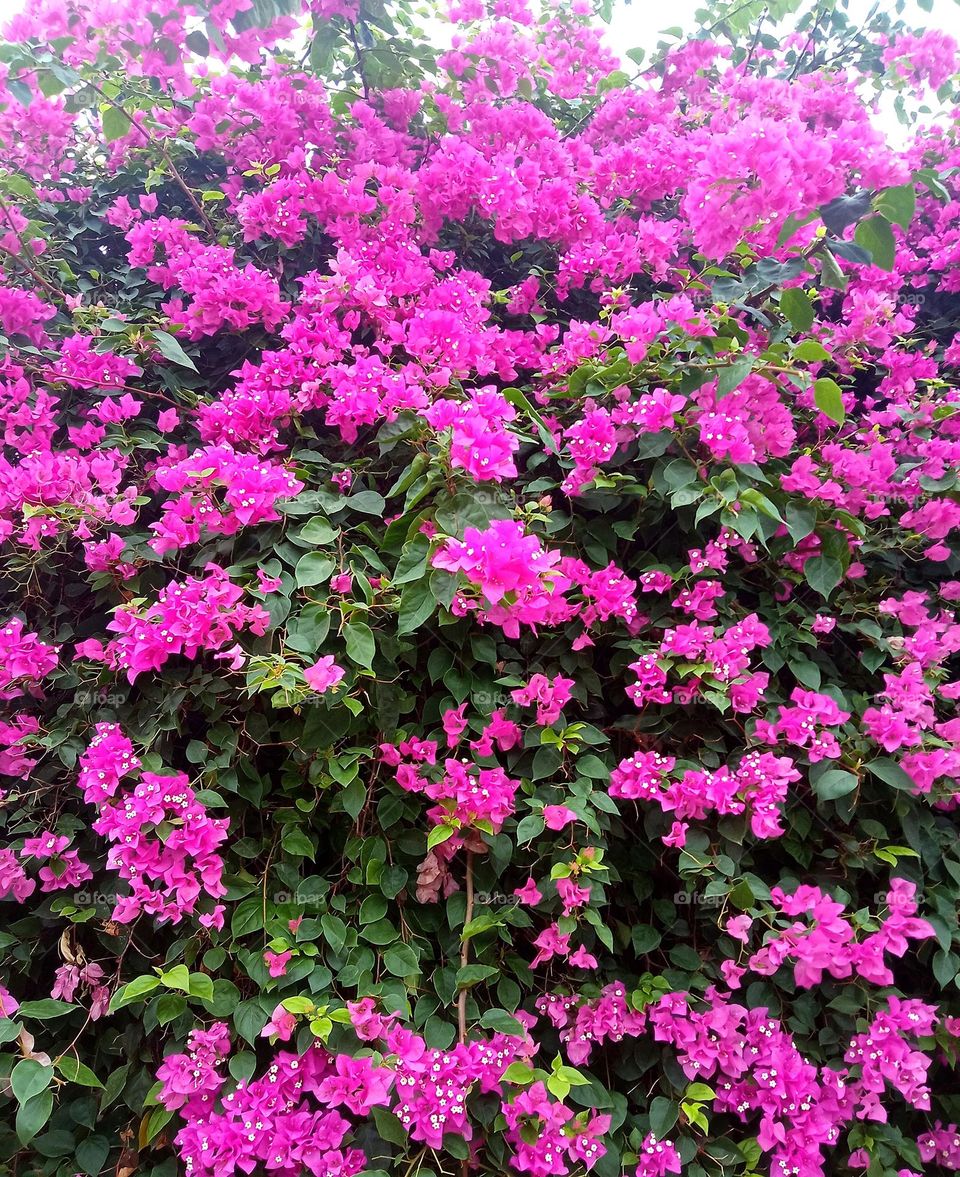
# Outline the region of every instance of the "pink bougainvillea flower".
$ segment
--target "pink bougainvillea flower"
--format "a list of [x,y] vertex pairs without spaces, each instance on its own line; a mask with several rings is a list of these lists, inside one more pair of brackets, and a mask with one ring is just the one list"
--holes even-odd
[[682,848],[686,842],[686,837],[689,827],[689,823],[676,821],[672,823],[671,828],[668,834],[662,836],[662,841],[666,845],[678,848]]
[[555,831],[559,831],[569,824],[578,820],[575,812],[567,806],[560,804],[550,804],[543,807],[542,815],[546,828]]
[[543,897],[532,877],[531,876],[523,886],[516,888],[513,893],[522,903],[530,905],[535,905],[542,902]]
[[753,923],[753,918],[745,914],[729,918],[725,925],[727,932],[736,939],[743,943],[747,943],[750,929]]
[[322,657],[314,664],[304,670],[304,677],[309,687],[316,692],[322,694],[336,687],[345,675],[345,670],[336,663],[332,655],[327,655]]
[[282,586],[282,578],[278,576],[276,577],[270,577],[261,569],[257,569],[257,574],[258,586],[261,592],[268,594],[275,592]]
[[285,1009],[281,1003],[274,1008],[270,1019],[261,1031],[261,1036],[286,1041],[291,1038],[296,1028],[297,1022],[296,1016]]
[[457,746],[461,736],[468,726],[468,721],[464,718],[465,704],[461,704],[458,708],[446,710],[441,717],[442,724],[447,740],[448,746],[452,748]]
[[279,953],[268,950],[264,954],[264,959],[268,967],[270,977],[275,978],[283,976],[286,974],[288,964],[291,959],[293,954],[291,950],[287,950]]

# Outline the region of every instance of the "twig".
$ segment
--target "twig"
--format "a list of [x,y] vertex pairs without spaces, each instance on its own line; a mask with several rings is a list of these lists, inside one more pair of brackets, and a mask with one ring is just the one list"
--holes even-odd
[[[473,867],[474,853],[467,849],[466,860],[466,904],[464,918],[465,929],[473,919],[474,899],[474,888]],[[458,1012],[459,1044],[466,1044],[466,1005],[468,989],[463,986],[458,995]],[[461,970],[467,965],[469,958],[469,939],[463,939],[461,945],[460,964]],[[468,1177],[469,1173],[470,1163],[469,1155],[461,1161],[461,1177]]]
[[53,297],[60,297],[60,292],[40,273],[36,270],[30,259],[35,262],[36,256],[30,244],[23,236],[21,231],[15,227],[9,208],[4,198],[0,195],[0,209],[3,213],[5,221],[19,242],[24,256],[20,256],[5,248],[0,247],[1,252],[19,265],[27,274]]
[[758,45],[763,25],[768,15],[768,9],[765,7],[759,18],[754,36],[753,38],[743,67],[745,72],[749,69],[753,56]]
[[357,68],[363,89],[364,99],[368,102],[370,97],[368,84],[364,73],[363,64],[363,50],[358,40],[356,23],[352,20],[349,25],[351,43],[357,55]]
[[156,140],[145,127],[141,126],[123,106],[108,96],[100,86],[91,81],[88,85],[111,106],[122,114],[134,129],[140,133],[149,145],[159,151],[165,165],[185,195],[207,231],[212,237],[216,238],[216,230],[194,194],[175,165],[163,140]]
[[[472,921],[474,903],[473,852],[468,850],[466,858],[466,906],[464,920],[465,927]],[[459,1043],[466,1043],[466,1012],[467,988],[462,988],[458,996],[458,1009]],[[460,961],[461,970],[467,965],[469,958],[469,939],[464,939],[461,946]]]
[[804,47],[798,55],[794,66],[787,80],[792,83],[798,75],[801,66],[808,52],[812,47],[815,57],[817,52],[816,45],[817,34],[822,16],[822,6],[818,3],[815,13],[813,26]]

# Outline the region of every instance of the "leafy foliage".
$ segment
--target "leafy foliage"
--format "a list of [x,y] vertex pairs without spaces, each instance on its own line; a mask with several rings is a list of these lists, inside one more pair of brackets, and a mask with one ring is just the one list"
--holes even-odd
[[[522,2],[456,4],[453,48],[425,34],[407,2],[195,3],[27,9],[0,50],[2,418],[0,720],[0,888],[7,918],[0,936],[0,1152],[16,1173],[206,1173],[652,1175],[911,1173],[930,1161],[955,1169],[958,929],[960,397],[956,389],[958,166],[954,129],[915,127],[923,102],[953,103],[956,45],[881,16],[858,28],[840,4],[716,4],[696,34],[622,70],[580,5],[531,15]],[[886,145],[868,104],[891,92],[912,139],[903,152]]]

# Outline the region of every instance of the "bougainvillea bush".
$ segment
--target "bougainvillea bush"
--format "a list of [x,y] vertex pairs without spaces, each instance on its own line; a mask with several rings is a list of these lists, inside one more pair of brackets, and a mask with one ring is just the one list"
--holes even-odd
[[882,14],[861,28],[832,6],[715,4],[690,39],[667,38],[650,58],[609,45],[583,2],[531,11],[524,0],[459,0],[448,14],[346,0],[283,9],[273,0],[41,0],[10,23],[0,57],[0,422],[0,775],[0,1163],[13,1174],[391,1177],[913,1174],[959,1167],[960,785],[960,147],[952,118],[957,45]]

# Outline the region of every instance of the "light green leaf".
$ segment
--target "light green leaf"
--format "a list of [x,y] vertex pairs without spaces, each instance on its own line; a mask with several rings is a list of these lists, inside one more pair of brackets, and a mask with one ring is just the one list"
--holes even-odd
[[825,377],[814,381],[814,400],[817,408],[825,415],[838,424],[842,423],[846,419],[841,390],[834,380]]
[[13,1068],[10,1079],[11,1088],[15,1097],[20,1104],[24,1104],[39,1093],[46,1090],[54,1076],[54,1068],[50,1065],[43,1064],[35,1059],[26,1058],[19,1061]]
[[814,316],[813,307],[804,290],[800,288],[790,288],[783,291],[780,300],[780,307],[782,312],[789,320],[795,331],[800,332],[808,331],[813,324]]
[[196,372],[197,368],[194,362],[185,352],[175,337],[167,332],[159,330],[153,330],[152,335],[161,354],[173,363]]
[[106,142],[112,142],[128,134],[134,125],[131,119],[122,108],[107,104],[101,107],[101,124],[103,136]]
[[916,209],[916,192],[912,183],[900,186],[889,188],[881,192],[874,198],[873,206],[887,221],[898,224],[905,230],[909,228]]
[[896,250],[895,241],[889,222],[883,216],[874,216],[858,223],[854,236],[856,243],[869,252],[874,264],[883,270],[892,271],[894,267]]
[[376,643],[373,633],[368,625],[362,622],[355,622],[347,624],[344,628],[343,634],[347,656],[357,665],[367,668],[371,668],[376,650]]

